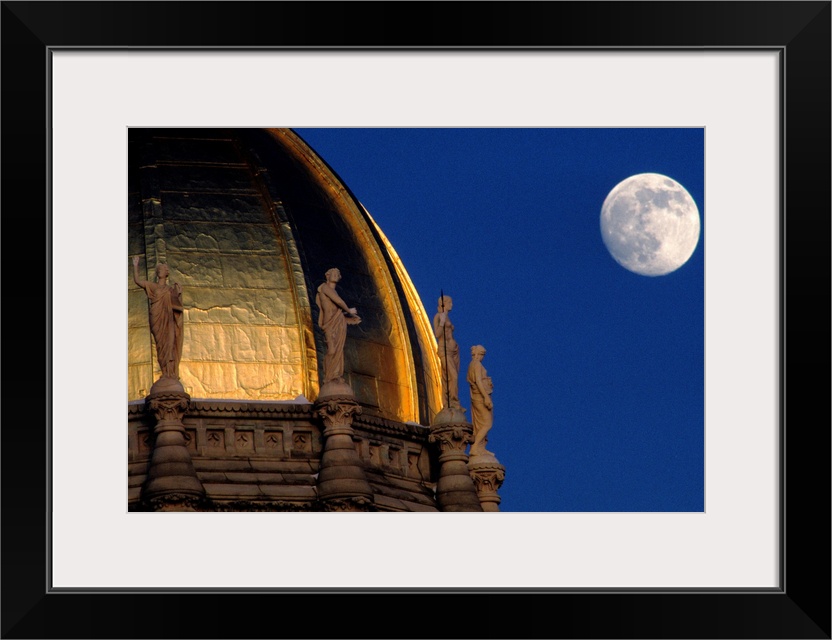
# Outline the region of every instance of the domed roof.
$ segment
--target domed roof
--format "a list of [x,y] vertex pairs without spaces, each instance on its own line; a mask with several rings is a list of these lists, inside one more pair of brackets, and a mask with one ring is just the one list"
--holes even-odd
[[[322,330],[317,325],[316,291],[330,268],[337,267],[342,273],[337,292],[362,318],[361,324],[349,327],[345,351],[345,376],[360,402],[390,419],[426,423],[441,409],[439,363],[429,319],[399,258],[375,222],[339,178],[298,135],[288,129],[130,129],[128,252],[146,258],[139,264],[151,281],[157,261],[169,264],[170,279],[183,285],[184,343],[179,375],[187,392],[194,398],[286,401],[303,395],[313,401],[317,396],[326,346]],[[160,374],[149,327],[146,295],[128,276],[129,400],[142,399]]]

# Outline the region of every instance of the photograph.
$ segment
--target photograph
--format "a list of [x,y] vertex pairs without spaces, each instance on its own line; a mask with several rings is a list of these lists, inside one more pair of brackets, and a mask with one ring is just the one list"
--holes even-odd
[[130,129],[128,179],[128,338],[129,508],[138,511],[329,511],[702,512],[704,508],[704,128],[180,128]]

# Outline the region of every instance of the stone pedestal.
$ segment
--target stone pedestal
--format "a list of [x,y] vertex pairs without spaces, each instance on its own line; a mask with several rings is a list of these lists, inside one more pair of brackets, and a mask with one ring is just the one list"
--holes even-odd
[[350,386],[342,382],[330,382],[323,385],[315,405],[315,413],[322,420],[324,427],[323,435],[324,441],[320,470],[317,482],[318,498],[326,511],[370,511],[373,503],[373,492],[365,476],[362,465],[353,441],[354,433],[352,426],[353,418],[361,413],[361,407],[357,402]]
[[185,430],[182,420],[191,399],[177,379],[163,377],[155,383],[146,399],[147,406],[156,418],[154,433],[155,438],[146,481],[142,490],[142,501],[150,511],[195,511],[204,501],[205,491],[196,474],[185,440]]
[[430,430],[429,441],[436,444],[440,451],[439,460],[440,468],[437,486],[437,500],[440,511],[453,512],[482,512],[482,508],[474,484],[467,468],[468,456],[465,451],[468,443],[472,441],[473,427],[466,420],[461,410],[453,408],[444,408],[435,418]]
[[498,512],[501,499],[497,493],[505,478],[505,467],[501,465],[494,455],[488,451],[483,454],[471,456],[468,463],[468,471],[474,483],[483,512]]

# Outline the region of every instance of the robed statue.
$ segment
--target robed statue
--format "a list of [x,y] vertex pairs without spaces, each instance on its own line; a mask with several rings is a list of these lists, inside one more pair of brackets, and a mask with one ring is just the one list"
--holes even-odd
[[151,331],[156,344],[157,358],[163,378],[179,379],[179,366],[182,354],[183,340],[183,317],[182,288],[179,283],[168,283],[169,269],[165,263],[158,263],[155,270],[156,282],[141,280],[139,272],[139,256],[134,256],[132,260],[133,268],[133,279],[136,284],[145,290],[149,301],[149,317]]
[[467,378],[470,388],[473,434],[473,440],[470,450],[470,456],[493,454],[486,450],[487,435],[493,425],[493,403],[491,397],[493,386],[491,378],[487,376],[487,372],[482,363],[486,350],[482,345],[476,345],[471,348],[472,360],[468,368]]
[[454,337],[454,326],[451,321],[449,314],[452,308],[452,300],[450,296],[442,295],[438,301],[437,313],[434,317],[433,322],[434,333],[437,340],[438,353],[441,367],[441,378],[443,393],[443,403],[450,408],[461,408],[459,400],[458,380],[460,365],[460,358],[459,347]]
[[336,291],[336,285],[341,279],[340,271],[336,268],[332,268],[325,273],[326,281],[317,288],[316,303],[319,309],[318,324],[323,330],[326,338],[327,350],[324,361],[324,384],[334,381],[344,382],[344,349],[346,338],[347,325],[358,325],[362,320],[357,314],[356,308],[349,308]]

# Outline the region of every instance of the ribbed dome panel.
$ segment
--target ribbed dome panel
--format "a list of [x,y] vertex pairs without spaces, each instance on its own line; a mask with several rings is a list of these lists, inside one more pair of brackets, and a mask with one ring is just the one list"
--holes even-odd
[[[180,376],[186,389],[194,398],[290,400],[301,394],[312,400],[317,395],[326,343],[316,321],[315,293],[329,267],[338,267],[344,277],[337,289],[346,302],[358,308],[363,323],[350,327],[345,352],[346,377],[360,401],[394,420],[427,422],[438,409],[438,361],[427,318],[402,265],[370,217],[336,175],[296,134],[286,129],[130,129],[129,252],[145,256],[142,266],[151,280],[157,260],[168,264],[172,279],[184,286],[185,334]],[[147,302],[144,292],[133,284],[128,273],[129,303],[129,400],[143,397],[159,374],[147,320]]]

